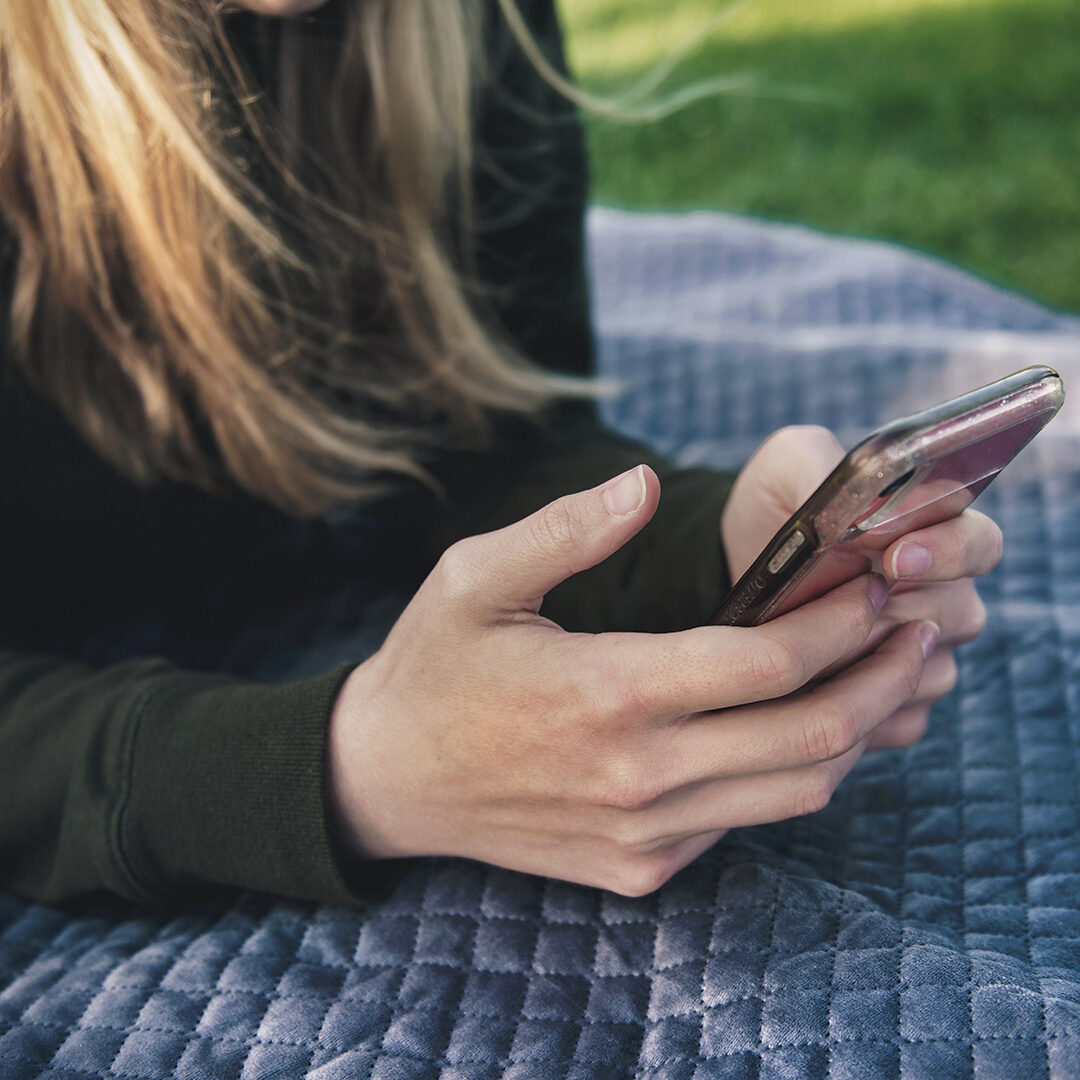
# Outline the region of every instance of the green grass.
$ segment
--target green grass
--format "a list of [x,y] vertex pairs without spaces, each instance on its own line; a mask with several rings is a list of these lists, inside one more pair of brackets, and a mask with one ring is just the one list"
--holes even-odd
[[[721,28],[703,39],[661,88],[661,93],[724,74],[753,72],[758,92],[709,98],[652,125],[625,125],[590,117],[587,124],[596,201],[634,208],[719,207],[838,231],[890,239],[941,255],[1058,307],[1080,311],[1080,4],[1075,0],[753,0]],[[619,94],[707,25],[726,6],[718,0],[561,0],[572,67],[584,88],[608,96]]]

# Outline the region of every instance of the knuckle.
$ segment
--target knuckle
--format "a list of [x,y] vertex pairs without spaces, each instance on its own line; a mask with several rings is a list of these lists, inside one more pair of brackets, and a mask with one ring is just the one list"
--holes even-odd
[[966,616],[958,630],[958,639],[962,642],[969,642],[978,636],[985,628],[987,621],[987,611],[984,603],[977,594],[973,593],[972,600],[967,609]]
[[561,550],[571,546],[581,530],[582,516],[574,498],[564,496],[545,506],[535,516],[533,524],[533,536],[537,546],[547,550]]
[[791,640],[775,635],[760,635],[746,656],[746,679],[752,686],[765,690],[770,697],[783,696],[792,692],[804,684],[811,675],[804,654]]
[[477,561],[475,555],[473,541],[469,538],[455,543],[444,551],[433,572],[444,601],[450,603],[462,601],[472,592],[476,582]]
[[941,658],[941,667],[936,679],[934,688],[936,697],[944,696],[953,690],[958,680],[958,668],[954,657],[950,651]]
[[616,849],[628,854],[639,851],[655,839],[651,834],[644,816],[635,809],[617,811],[610,824],[607,831],[609,839]]
[[803,749],[805,759],[811,762],[824,762],[832,760],[850,751],[858,742],[858,721],[851,708],[840,702],[835,702],[828,705],[810,709],[804,717],[802,725]]
[[875,610],[868,594],[861,593],[846,602],[844,607],[838,614],[841,625],[848,630],[851,636],[850,646],[855,648],[863,644],[870,634],[878,618],[878,614]]
[[[650,771],[624,759],[614,759],[602,771],[597,790],[593,801],[598,805],[621,811],[639,811],[650,805],[663,793],[662,785]],[[620,824],[616,830],[620,837],[628,828]]]
[[945,680],[946,686],[946,693],[955,688],[959,675],[958,666],[954,657],[950,651],[947,659]]
[[594,651],[577,649],[568,654],[562,667],[558,694],[561,704],[560,712],[565,715],[573,731],[587,738],[601,740],[600,746],[610,737],[617,714],[611,688],[616,679],[601,658],[597,658]]
[[633,720],[650,714],[652,705],[652,696],[647,685],[640,680],[623,674],[620,678],[610,680],[605,694],[606,704],[606,711],[620,721]]
[[654,892],[664,884],[671,875],[672,871],[666,859],[657,855],[631,857],[624,860],[614,873],[610,890],[628,897],[642,897]]
[[825,768],[820,768],[814,770],[805,782],[798,789],[795,815],[804,816],[822,811],[828,806],[836,786],[831,771]]

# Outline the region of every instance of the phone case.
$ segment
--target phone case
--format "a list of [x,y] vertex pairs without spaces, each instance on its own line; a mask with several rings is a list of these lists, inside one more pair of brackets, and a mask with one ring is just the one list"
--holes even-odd
[[881,571],[881,553],[898,537],[960,514],[1056,413],[1065,399],[1061,376],[1046,366],[1031,367],[922,412],[881,426],[855,447],[802,507],[787,521],[727,596],[712,622],[727,625],[755,625],[795,607],[866,571]]

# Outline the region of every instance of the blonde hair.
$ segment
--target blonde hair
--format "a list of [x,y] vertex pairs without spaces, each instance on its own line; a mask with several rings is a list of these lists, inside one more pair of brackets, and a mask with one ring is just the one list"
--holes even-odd
[[[480,31],[468,0],[365,0],[350,4],[344,44],[323,44],[280,26],[280,111],[272,111],[251,86],[225,35],[221,14],[210,0],[1,0],[0,5],[0,209],[18,244],[10,334],[25,376],[123,473],[142,483],[169,476],[216,491],[235,485],[294,514],[316,514],[380,491],[393,473],[424,477],[424,456],[442,443],[481,444],[493,410],[530,415],[573,384],[537,372],[503,343],[477,313],[450,249],[468,245],[472,80]],[[326,47],[326,63],[307,53]]]

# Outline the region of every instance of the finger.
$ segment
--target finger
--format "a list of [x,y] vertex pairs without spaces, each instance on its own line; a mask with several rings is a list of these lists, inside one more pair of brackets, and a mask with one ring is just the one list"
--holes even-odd
[[727,829],[770,823],[818,812],[827,805],[839,784],[860,758],[866,741],[854,745],[847,753],[826,762],[756,775],[704,782],[680,790],[654,806],[630,813],[623,811],[620,818],[609,827],[624,851],[644,855],[683,846],[695,851],[702,842],[708,847]]
[[918,688],[926,660],[936,645],[937,629],[931,622],[901,626],[876,652],[809,692],[765,705],[751,705],[693,719],[671,733],[665,752],[665,778],[668,789],[712,779],[803,767],[843,756],[867,738],[887,718],[908,704]]
[[844,457],[844,450],[830,430],[816,425],[800,425],[786,427],[775,432],[754,455],[775,459],[779,467],[768,470],[773,484],[773,493],[783,509],[786,517],[806,500]]
[[969,578],[958,581],[904,586],[892,589],[885,605],[866,641],[853,653],[823,671],[819,677],[827,678],[874,651],[900,625],[910,622],[933,621],[940,627],[939,652],[942,646],[953,646],[971,641],[984,629],[986,622],[986,609]]
[[[622,634],[600,635],[589,642],[590,662],[599,701],[612,701],[612,708],[632,719],[662,722],[677,717],[786,696],[805,684],[838,657],[853,651],[870,631],[886,593],[882,579],[863,574],[819,598],[762,626],[745,628],[710,626],[664,635]],[[574,649],[572,663],[582,664],[579,642],[567,644]]]
[[503,529],[463,540],[449,548],[439,563],[440,579],[449,600],[463,600],[476,609],[491,611],[538,611],[545,594],[568,577],[600,563],[635,535],[651,519],[659,500],[659,481],[649,466],[641,465],[597,487],[558,499],[528,517]]
[[621,812],[621,821],[593,821],[594,829],[576,831],[570,830],[553,848],[550,844],[550,834],[541,833],[548,841],[538,858],[532,843],[516,843],[490,860],[511,869],[606,889],[628,896],[642,896],[654,891],[673,875],[718,841],[726,830],[721,829],[705,834],[699,832],[667,843],[644,838],[640,843],[636,827],[626,828],[627,813]]
[[1001,558],[1002,538],[999,527],[983,513],[968,509],[958,517],[906,535],[885,550],[882,562],[886,575],[896,580],[911,581],[942,581],[982,575],[990,571]]
[[898,712],[881,724],[871,736],[866,745],[866,752],[909,747],[917,741],[926,733],[930,709],[928,705],[913,705]]
[[738,579],[757,556],[765,543],[830,472],[844,454],[831,433],[822,427],[800,426],[780,429],[763,442],[738,475],[721,517],[721,535],[733,580]]
[[920,739],[926,730],[931,706],[946,695],[954,688],[957,678],[957,670],[951,649],[939,648],[928,660],[918,689],[908,705],[884,721],[871,735],[865,748],[869,751],[898,748],[909,746]]
[[986,609],[969,578],[946,582],[929,582],[924,585],[892,590],[882,612],[881,620],[891,620],[896,623],[929,619],[937,623],[941,630],[940,644],[955,645],[971,641],[984,629],[986,622]]
[[955,687],[958,676],[957,667],[952,649],[947,647],[939,647],[929,658],[925,664],[918,688],[908,704],[930,706],[951,692]]
[[621,846],[615,850],[611,859],[612,869],[604,886],[622,895],[640,897],[655,891],[675,874],[710,848],[726,833],[727,829],[719,829],[708,833],[697,833],[680,837],[673,842],[650,843],[639,851],[629,852]]

